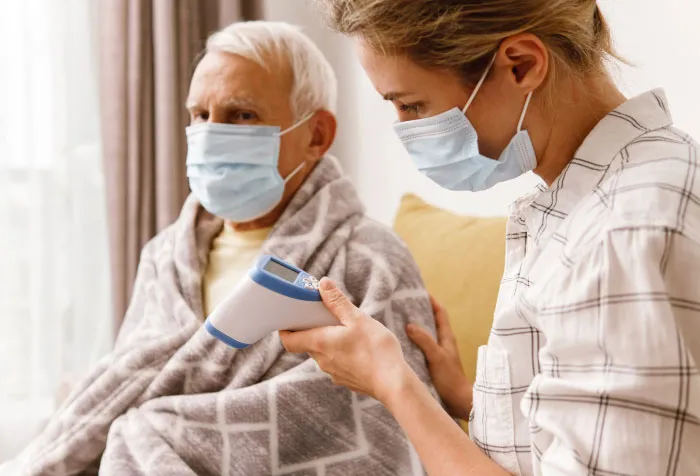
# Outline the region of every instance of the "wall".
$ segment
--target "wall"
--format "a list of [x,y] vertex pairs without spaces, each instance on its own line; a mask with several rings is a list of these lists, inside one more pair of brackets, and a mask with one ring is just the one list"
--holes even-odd
[[[392,106],[383,102],[367,79],[355,58],[351,42],[327,30],[305,0],[265,0],[265,18],[294,22],[301,25],[329,58],[338,73],[340,88],[339,120],[340,124],[339,140],[333,150],[355,182],[371,216],[387,223],[391,222],[402,194],[409,192],[417,193],[432,203],[463,213],[479,215],[507,214],[508,206],[515,198],[531,189],[536,182],[536,177],[526,176],[478,194],[448,192],[434,185],[416,172],[390,127],[395,118]],[[601,7],[608,16],[619,52],[635,67],[615,67],[613,73],[623,90],[630,96],[663,85],[666,90],[677,124],[696,138],[700,138],[700,87],[696,86],[700,73],[700,31],[697,27],[697,19],[700,15],[700,2],[694,0],[622,0],[600,0]]]
[[310,5],[310,0],[262,0],[262,17],[271,21],[285,21],[302,27],[304,32],[320,49],[329,61],[334,69],[339,82],[338,95],[338,108],[339,128],[337,137],[331,153],[340,159],[348,172],[353,171],[353,177],[355,168],[354,159],[357,155],[357,139],[361,133],[360,123],[357,119],[357,106],[360,95],[355,83],[360,67],[354,55],[353,45],[350,40],[332,31],[323,24],[318,14]]
[[700,2],[695,0],[604,0],[600,3],[611,24],[619,53],[631,63],[631,67],[623,66],[613,72],[621,88],[628,94],[632,95],[661,86],[666,90],[676,125],[700,141],[700,88],[698,80],[700,76]]

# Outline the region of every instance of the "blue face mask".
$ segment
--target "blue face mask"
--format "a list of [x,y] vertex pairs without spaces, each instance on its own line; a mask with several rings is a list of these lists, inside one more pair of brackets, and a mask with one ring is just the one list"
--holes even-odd
[[186,129],[188,145],[187,166],[187,174],[191,190],[205,209],[216,216],[239,223],[251,221],[267,214],[279,204],[283,196],[286,183],[304,167],[304,162],[284,179],[279,175],[278,164],[281,137],[306,122],[314,114],[310,114],[295,125],[281,132],[279,127],[220,124],[216,123],[204,123],[191,126]]
[[498,183],[515,178],[526,172],[534,169],[536,165],[536,157],[528,132],[522,130],[522,124],[533,93],[528,94],[516,133],[497,161],[480,154],[479,149],[477,132],[466,117],[466,112],[486,78],[495,60],[495,55],[491,62],[475,88],[463,110],[455,108],[433,117],[395,124],[394,129],[418,170],[443,188],[458,191],[479,191],[487,189]]

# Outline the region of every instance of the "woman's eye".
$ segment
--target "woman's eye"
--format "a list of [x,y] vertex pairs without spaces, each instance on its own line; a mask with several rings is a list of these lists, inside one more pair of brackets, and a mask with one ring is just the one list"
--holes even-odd
[[418,104],[400,104],[399,107],[400,112],[407,113],[409,113],[417,115],[420,113],[420,105]]

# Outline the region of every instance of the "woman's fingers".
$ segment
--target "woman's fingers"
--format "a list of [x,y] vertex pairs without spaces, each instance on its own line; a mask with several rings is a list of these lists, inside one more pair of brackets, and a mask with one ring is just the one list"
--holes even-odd
[[431,294],[430,298],[433,311],[435,318],[436,324],[438,328],[450,328],[450,325],[448,315],[446,310]]
[[[332,339],[334,335],[330,329],[336,326],[318,328],[305,331],[292,332],[288,331],[280,331],[280,337],[286,350],[293,353],[322,353],[324,349],[328,347],[328,342]],[[339,320],[340,324],[347,326],[358,319],[361,315],[361,311],[353,304],[331,280],[327,278],[323,278],[320,283],[320,293],[324,303],[328,310]]]
[[409,324],[407,327],[407,334],[412,341],[422,350],[429,362],[433,363],[439,361],[442,355],[440,346],[430,334],[430,333],[421,327],[415,324]]
[[439,343],[443,345],[446,343],[455,343],[455,338],[449,321],[449,317],[445,308],[431,295],[430,299],[434,314],[438,339]]
[[440,310],[444,309],[443,307],[432,294],[429,294],[429,297],[432,309],[434,314],[437,314]]
[[333,285],[325,287],[324,299],[327,306],[340,316],[345,324],[295,332],[280,332],[280,336],[286,349],[296,353],[306,353],[315,360],[321,370],[331,376],[336,383],[350,388],[356,392],[372,396],[377,399],[390,397],[396,387],[395,382],[404,378],[407,372],[412,372],[404,360],[400,342],[394,334],[379,322],[366,315],[353,306]]
[[320,283],[320,292],[324,303],[327,308],[343,325],[347,325],[358,318],[360,311],[342,292],[329,278],[323,278]]
[[280,338],[285,348],[288,352],[300,354],[309,353],[319,353],[325,341],[323,335],[327,328],[317,328],[311,330],[295,332],[287,331],[279,331]]

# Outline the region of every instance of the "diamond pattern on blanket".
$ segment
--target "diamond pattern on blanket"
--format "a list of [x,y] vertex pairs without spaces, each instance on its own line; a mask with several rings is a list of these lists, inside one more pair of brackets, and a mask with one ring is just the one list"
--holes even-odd
[[[344,388],[336,387],[311,358],[287,354],[274,332],[247,349],[234,351],[202,329],[202,276],[212,242],[222,229],[223,221],[205,212],[193,197],[189,198],[176,222],[158,235],[144,248],[129,308],[112,355],[89,374],[81,387],[29,448],[18,459],[18,466],[26,476],[83,474],[87,468],[99,466],[103,476],[126,474],[156,474],[244,476],[423,476],[417,455],[385,408],[371,398],[359,397]],[[319,277],[328,275],[366,313],[387,324],[401,341],[407,359],[421,376],[428,375],[420,349],[410,344],[404,329],[409,320],[434,329],[429,299],[408,251],[389,230],[365,217],[360,199],[334,159],[328,157],[319,163],[295,196],[261,250],[280,257]]]
[[205,428],[200,428],[189,426],[182,436],[182,440],[178,446],[180,455],[190,468],[197,474],[221,474],[221,460],[223,452],[224,440],[221,433],[217,430]]
[[364,410],[362,414],[362,423],[365,430],[372,460],[385,468],[391,468],[392,472],[403,475],[412,473],[412,467],[410,450],[403,430],[382,405],[377,404]]
[[[379,462],[371,460],[371,457],[362,457],[364,458],[350,460],[334,464],[328,466],[325,473],[326,476],[368,475],[375,476],[393,476],[400,473],[396,473],[387,468],[383,468]],[[410,472],[405,474],[411,474]]]
[[[281,466],[296,464],[346,452],[350,452],[358,449],[356,434],[358,422],[355,421],[352,403],[352,393],[347,389],[335,386],[327,379],[318,379],[282,384],[278,387],[277,402],[277,423],[279,443],[279,460]],[[308,441],[314,441],[315,445],[308,445]]]
[[221,382],[225,379],[226,371],[211,367],[213,368],[203,368],[195,367],[191,369],[188,381],[189,383],[186,393],[208,393],[217,391],[221,389]]
[[[197,395],[191,395],[182,397],[168,399],[172,402],[177,402],[177,407],[173,407],[172,405],[168,405],[170,411],[172,411],[174,415],[197,415],[197,422],[208,424],[213,424],[217,422],[217,411],[215,405],[202,405]],[[161,402],[161,407],[165,406],[163,402]],[[173,424],[170,420],[168,423]]]
[[[226,390],[221,392],[224,403],[224,412],[227,424],[240,423],[267,423],[269,420],[269,413],[267,392],[268,387],[255,386],[246,388],[239,390]],[[238,399],[226,398],[225,393],[230,392],[236,392]]]
[[[407,325],[402,318],[398,319],[394,316],[410,316],[413,309],[419,308],[421,304],[425,302],[427,295],[421,292],[413,296],[407,294],[405,298],[393,300],[389,306],[390,310],[387,314],[387,320],[391,322],[389,326],[395,333],[400,332],[399,327]],[[416,352],[416,346],[411,340],[402,340],[400,342],[406,361],[414,370],[421,379],[425,381],[429,381],[430,377],[423,352]],[[421,322],[415,322],[417,325]]]
[[318,474],[317,470],[315,469],[308,469],[306,470],[298,471],[291,473],[285,473],[285,476],[317,476]]
[[269,448],[270,444],[270,433],[267,429],[262,431],[250,431],[235,433],[229,433],[228,437],[230,448],[230,475],[256,476],[250,472],[251,468],[255,468],[256,474],[263,475],[268,475],[272,474],[270,466]]
[[356,475],[365,474],[374,476],[407,475],[414,474],[415,469],[411,460],[410,448],[406,443],[404,433],[381,405],[376,404],[369,408],[362,410],[362,420],[370,453],[368,456],[329,465],[326,470],[326,476],[344,476],[350,474]]

